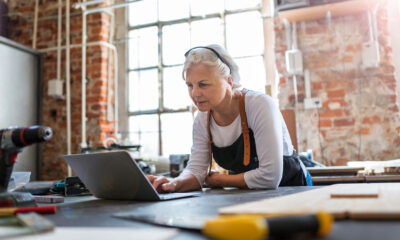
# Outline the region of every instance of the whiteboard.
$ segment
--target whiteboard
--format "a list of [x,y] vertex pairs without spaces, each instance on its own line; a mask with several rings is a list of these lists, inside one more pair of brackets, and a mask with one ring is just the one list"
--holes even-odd
[[[13,126],[24,127],[39,124],[40,120],[39,112],[40,110],[40,92],[41,76],[40,55],[36,52],[32,50],[7,39],[0,37],[0,129],[7,128]],[[37,145],[33,145],[24,148],[22,153],[18,155],[17,163],[14,166],[14,171],[31,171],[31,180],[38,180],[39,162],[39,150]]]

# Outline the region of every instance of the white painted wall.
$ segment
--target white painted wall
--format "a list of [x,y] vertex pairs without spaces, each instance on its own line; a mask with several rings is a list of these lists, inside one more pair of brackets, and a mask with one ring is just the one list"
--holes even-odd
[[[38,61],[37,57],[31,53],[24,51],[19,48],[8,45],[0,42],[0,118],[0,129],[7,128],[12,126],[17,127],[25,127],[38,124],[37,114],[39,109],[37,100],[38,96]],[[36,144],[23,148],[23,151],[18,156],[17,162],[14,166],[14,171],[27,171],[31,172],[31,180],[37,180],[37,161],[36,154],[38,145]]]

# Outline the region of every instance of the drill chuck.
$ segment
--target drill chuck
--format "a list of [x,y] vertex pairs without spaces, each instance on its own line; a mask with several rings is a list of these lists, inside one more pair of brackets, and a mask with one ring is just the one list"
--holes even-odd
[[31,126],[24,128],[12,128],[4,129],[0,130],[0,150],[5,150],[15,148],[20,148],[36,143],[44,142],[48,140],[52,137],[52,131],[50,127],[42,126]]

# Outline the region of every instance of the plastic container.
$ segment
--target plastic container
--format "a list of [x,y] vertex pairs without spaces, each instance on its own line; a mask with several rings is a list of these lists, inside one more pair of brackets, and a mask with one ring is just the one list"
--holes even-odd
[[30,178],[31,172],[13,172],[10,178],[8,187],[8,191],[12,191],[27,184],[30,180]]

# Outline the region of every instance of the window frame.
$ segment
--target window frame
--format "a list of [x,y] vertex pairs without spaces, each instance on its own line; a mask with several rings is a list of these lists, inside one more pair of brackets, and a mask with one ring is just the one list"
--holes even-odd
[[[203,16],[192,16],[189,8],[189,16],[190,17],[167,21],[163,21],[157,20],[156,22],[143,24],[132,26],[129,25],[130,12],[128,8],[127,13],[127,36],[131,31],[156,26],[158,30],[158,63],[156,66],[152,66],[136,68],[130,68],[129,63],[129,57],[127,59],[127,68],[126,72],[128,77],[130,72],[153,69],[157,69],[158,73],[158,91],[159,95],[158,104],[158,109],[133,111],[130,111],[130,98],[129,87],[130,81],[127,77],[127,88],[128,90],[127,99],[128,107],[127,105],[128,118],[135,116],[150,114],[157,114],[158,120],[158,138],[159,144],[158,155],[161,156],[163,155],[161,115],[167,113],[191,112],[193,117],[197,109],[193,104],[193,103],[185,108],[174,109],[168,108],[164,106],[164,82],[163,69],[171,67],[183,67],[183,64],[164,64],[163,61],[162,47],[163,43],[163,34],[162,29],[166,26],[182,23],[189,23],[189,26],[192,22],[214,18],[220,18],[223,24],[223,45],[226,49],[227,44],[226,35],[226,16],[236,14],[254,11],[259,11],[262,16],[262,1],[260,1],[260,6],[235,10],[228,10],[224,9],[224,11],[220,13],[207,14]],[[261,56],[264,60],[264,52],[259,54],[236,57],[233,59],[236,59]],[[127,44],[126,52],[129,56],[130,49],[130,44]],[[263,18],[261,15],[261,21]]]

